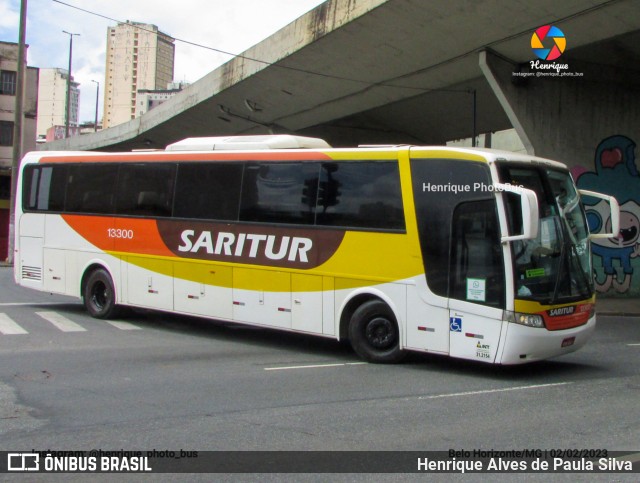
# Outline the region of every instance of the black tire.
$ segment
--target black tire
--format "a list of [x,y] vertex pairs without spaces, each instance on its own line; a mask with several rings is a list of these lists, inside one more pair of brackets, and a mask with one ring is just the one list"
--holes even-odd
[[395,363],[403,359],[406,354],[400,347],[400,337],[397,322],[391,309],[383,302],[379,300],[371,300],[361,305],[352,315],[349,325],[349,338],[354,351],[364,360],[375,363]]
[[83,297],[84,304],[87,310],[92,317],[100,319],[107,319],[115,317],[119,311],[119,307],[115,303],[116,299],[114,286],[110,275],[103,269],[97,269],[90,273],[84,286]]

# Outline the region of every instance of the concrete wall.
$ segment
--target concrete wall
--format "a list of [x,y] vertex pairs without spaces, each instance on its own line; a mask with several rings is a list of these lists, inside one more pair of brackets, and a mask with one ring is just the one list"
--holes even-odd
[[[592,248],[596,273],[596,287],[600,293],[615,296],[640,296],[640,179],[635,152],[639,135],[637,129],[635,139],[624,135],[613,135],[603,139],[596,146],[589,168],[575,166],[572,171],[579,188],[602,192],[615,196],[621,207],[620,234],[616,239],[599,239],[593,241]],[[586,205],[590,229],[595,232],[602,232],[610,226],[604,201]]]
[[[621,207],[621,233],[616,239],[595,240],[592,247],[598,292],[610,296],[640,296],[640,175],[636,158],[636,148],[640,135],[640,73],[631,69],[586,63],[566,59],[571,71],[583,75],[570,77],[520,77],[513,74],[523,67],[515,65],[488,52],[482,54],[480,60],[484,72],[530,154],[563,161],[570,166],[579,188],[594,190],[615,196]],[[607,229],[608,211],[603,202],[597,203],[587,206],[590,227],[593,232],[602,232]]]

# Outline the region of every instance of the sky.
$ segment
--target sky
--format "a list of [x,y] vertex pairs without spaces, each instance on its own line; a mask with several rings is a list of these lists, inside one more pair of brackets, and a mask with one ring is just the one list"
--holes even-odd
[[[163,32],[175,38],[238,54],[261,41],[324,1],[320,0],[180,0],[176,1],[154,0],[28,0],[26,36],[28,66],[43,68],[68,68],[70,36],[62,31],[81,34],[73,37],[72,72],[75,81],[80,83],[80,122],[93,121],[95,116],[96,92],[96,81],[100,83],[99,120],[102,114],[107,28],[128,20],[156,25]],[[174,80],[193,83],[232,57],[176,40],[175,49]],[[0,41],[17,43],[19,39],[20,0],[0,0]],[[104,17],[81,11],[74,7],[91,11]]]

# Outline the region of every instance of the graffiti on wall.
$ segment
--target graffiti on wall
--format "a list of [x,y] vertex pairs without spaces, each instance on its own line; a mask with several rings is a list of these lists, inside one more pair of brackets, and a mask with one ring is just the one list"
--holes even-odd
[[[620,234],[615,238],[592,240],[592,249],[597,290],[601,293],[620,294],[631,296],[640,295],[640,211],[640,174],[636,165],[635,149],[636,145],[632,139],[622,135],[615,135],[602,140],[595,150],[594,171],[588,171],[584,168],[578,167],[571,170],[579,188],[601,192],[614,196],[620,205]],[[590,231],[596,233],[610,230],[611,224],[608,207],[605,201],[586,198],[585,205]],[[587,204],[591,199],[593,204]]]

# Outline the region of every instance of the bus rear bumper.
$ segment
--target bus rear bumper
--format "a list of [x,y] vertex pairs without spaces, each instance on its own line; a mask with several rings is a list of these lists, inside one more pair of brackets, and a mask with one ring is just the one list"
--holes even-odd
[[569,329],[552,331],[545,329],[529,327],[514,323],[508,323],[505,337],[504,350],[501,357],[497,358],[496,363],[507,365],[520,364],[551,358],[573,352],[585,345],[592,335],[596,326],[596,318],[594,314],[585,325]]

